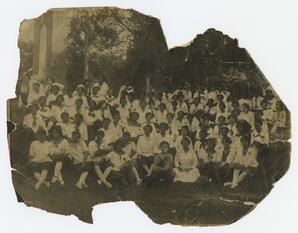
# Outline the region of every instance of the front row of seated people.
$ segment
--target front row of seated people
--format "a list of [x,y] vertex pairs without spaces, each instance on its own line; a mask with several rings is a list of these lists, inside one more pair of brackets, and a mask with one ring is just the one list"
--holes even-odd
[[[112,143],[108,143],[105,139],[105,133],[103,129],[96,131],[96,138],[87,145],[79,130],[72,131],[70,139],[66,139],[63,135],[62,128],[56,125],[52,132],[52,139],[49,141],[45,130],[41,128],[36,131],[36,140],[31,143],[29,155],[29,165],[36,180],[35,189],[37,190],[43,185],[49,187],[51,183],[57,183],[64,186],[63,168],[66,163],[71,163],[73,167],[78,173],[77,181],[75,185],[79,189],[89,188],[86,182],[88,175],[91,170],[95,171],[99,185],[103,184],[108,188],[112,188],[112,181],[118,180],[126,184],[139,185],[143,182],[146,185],[151,185],[155,183],[163,183],[168,184],[172,182],[194,183],[203,184],[213,183],[216,184],[221,183],[232,188],[237,187],[240,182],[246,177],[255,173],[258,166],[257,157],[257,150],[255,146],[251,144],[251,138],[247,136],[241,137],[240,143],[232,143],[230,139],[224,136],[221,144],[221,148],[217,148],[218,146],[215,138],[206,138],[206,133],[204,130],[200,131],[200,138],[193,149],[191,140],[187,137],[182,137],[176,145],[169,143],[166,138],[158,140],[154,134],[152,126],[148,124],[143,127],[144,134],[138,138],[137,143],[131,136],[129,132],[125,132],[122,137]],[[182,127],[182,133],[187,131],[187,127]],[[51,174],[53,169],[53,177],[48,177],[49,171]],[[166,124],[161,124],[160,128],[165,128]]]

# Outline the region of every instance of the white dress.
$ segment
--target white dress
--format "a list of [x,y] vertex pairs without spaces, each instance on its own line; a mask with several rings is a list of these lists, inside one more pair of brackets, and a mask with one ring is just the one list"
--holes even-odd
[[[197,167],[198,163],[197,156],[196,158],[196,154],[193,149],[189,149],[188,152],[182,151],[178,154],[176,155],[174,165],[175,163],[174,174],[175,172],[174,182],[180,181],[181,182],[186,182],[191,183],[196,182],[200,175],[200,173]],[[190,168],[190,170],[188,171],[181,171],[177,168]]]

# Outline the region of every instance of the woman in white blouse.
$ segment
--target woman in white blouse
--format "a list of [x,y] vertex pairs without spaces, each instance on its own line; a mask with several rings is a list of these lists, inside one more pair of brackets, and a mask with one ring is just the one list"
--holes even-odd
[[174,168],[173,170],[175,175],[174,178],[174,182],[179,182],[177,181],[184,182],[193,183],[197,181],[200,175],[199,169],[197,168],[198,162],[197,157],[195,151],[191,148],[190,143],[191,143],[189,139],[184,137],[181,141],[182,150],[175,156],[174,164]]

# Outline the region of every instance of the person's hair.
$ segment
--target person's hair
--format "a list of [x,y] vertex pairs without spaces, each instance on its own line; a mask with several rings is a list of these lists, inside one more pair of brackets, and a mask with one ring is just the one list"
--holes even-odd
[[101,129],[100,129],[96,131],[96,135],[100,134],[99,133],[103,135],[104,136],[105,136],[105,132]]
[[132,118],[132,115],[136,115],[138,119],[139,117],[139,113],[134,111],[135,112],[131,112],[129,115],[129,118]]
[[43,128],[39,128],[36,133],[36,135],[41,135],[46,136],[47,133],[46,132]]
[[111,114],[113,118],[118,115],[120,116],[120,112],[116,109],[113,109],[111,112]]
[[126,130],[123,134],[123,138],[125,136],[131,137],[131,134],[128,132]]
[[61,93],[60,95],[57,95],[56,100],[59,98],[62,98],[64,101],[64,97]]
[[153,129],[151,125],[150,124],[146,124],[143,128],[143,129],[147,128],[151,128],[150,129],[152,133]]
[[74,117],[76,119],[78,117],[80,117],[81,121],[83,119],[83,115],[79,113],[76,113]]
[[147,116],[152,115],[150,116],[154,117],[154,114],[151,112],[147,112],[145,115],[145,118],[147,118]]
[[77,135],[78,135],[79,138],[81,138],[81,132],[80,134],[79,130],[75,130],[72,132],[72,136]]
[[183,138],[181,141],[181,145],[183,141],[184,143],[184,141],[188,143],[188,145],[191,143],[189,139],[187,138]]
[[63,112],[60,114],[61,118],[64,114],[65,115],[69,116],[69,113],[67,112]]
[[170,144],[166,141],[162,141],[159,146],[160,149],[163,145],[167,145],[167,147],[170,147]]
[[163,122],[159,124],[159,128],[163,126],[164,126],[168,127],[166,128],[169,129],[169,125],[167,123]]
[[56,132],[61,136],[63,136],[62,130],[61,126],[57,125],[59,126],[55,126],[53,129],[52,133],[53,135],[55,131]]

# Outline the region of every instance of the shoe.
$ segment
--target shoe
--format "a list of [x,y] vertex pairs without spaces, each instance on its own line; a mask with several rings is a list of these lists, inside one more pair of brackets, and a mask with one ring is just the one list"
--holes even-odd
[[105,184],[108,189],[112,188],[112,185],[108,182],[105,183]]
[[41,185],[41,183],[37,182],[34,186],[35,190],[39,190],[39,189]]
[[76,187],[81,190],[83,189],[83,185],[78,183],[77,182]]
[[83,187],[87,189],[88,187],[89,186],[85,183],[84,182]]
[[98,185],[100,185],[101,187],[102,183],[100,180],[99,180],[97,180]]
[[137,186],[140,186],[142,182],[142,179],[138,179],[136,183]]
[[49,188],[50,188],[50,182],[45,182],[46,187]]
[[54,176],[51,181],[52,183],[56,183],[58,180],[59,179],[55,176]]
[[63,180],[59,182],[60,186],[63,187],[64,187],[65,184]]

